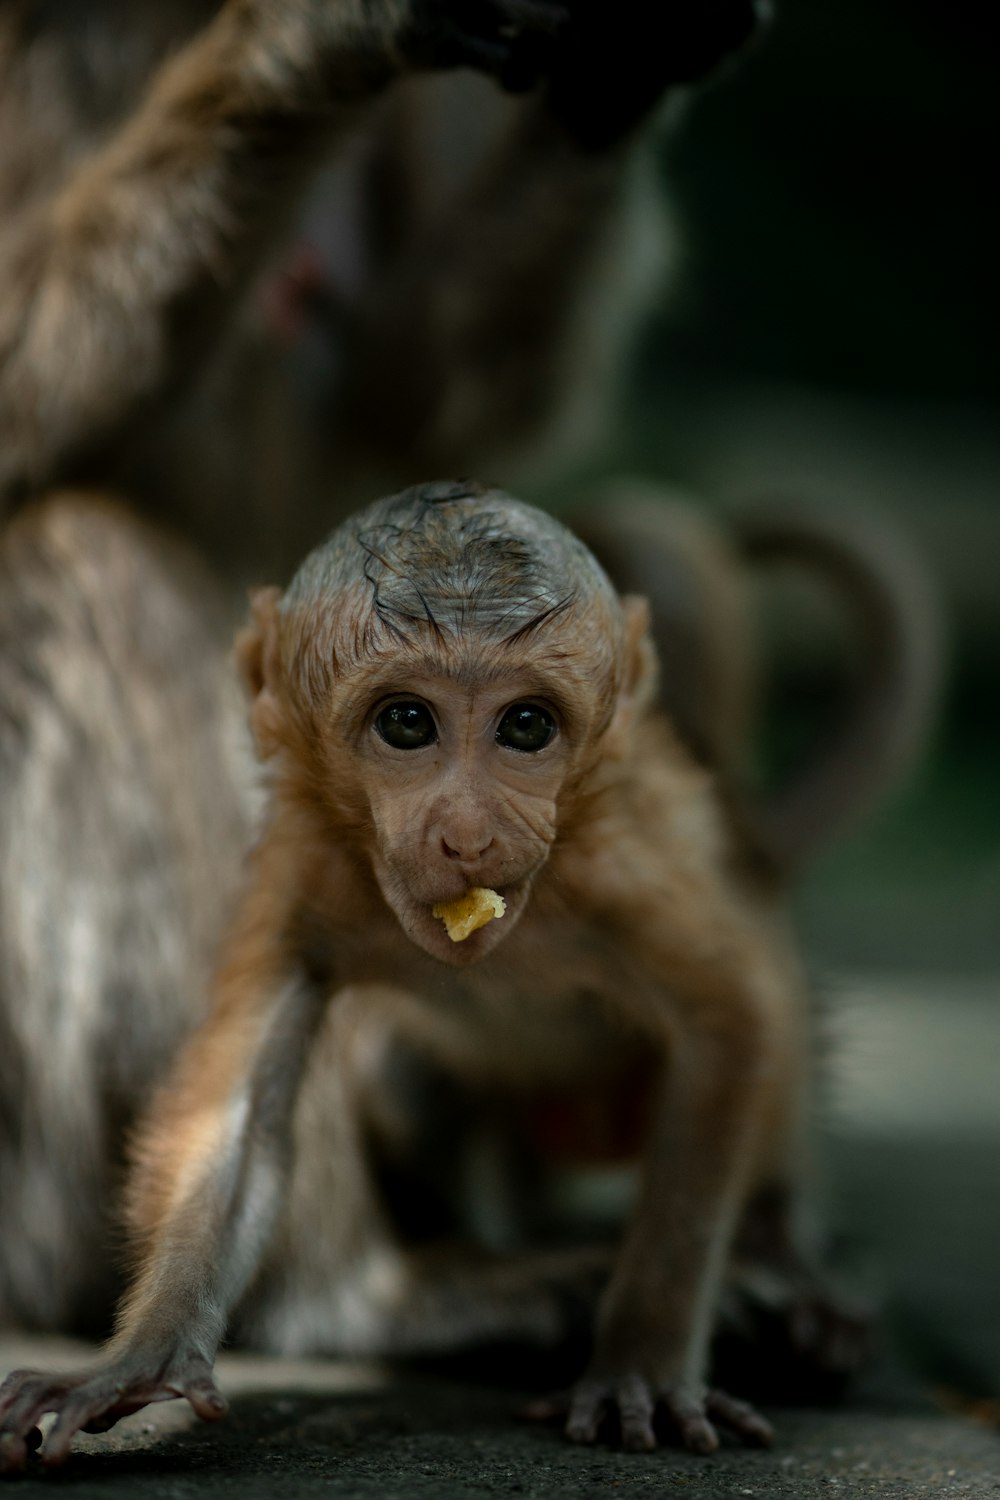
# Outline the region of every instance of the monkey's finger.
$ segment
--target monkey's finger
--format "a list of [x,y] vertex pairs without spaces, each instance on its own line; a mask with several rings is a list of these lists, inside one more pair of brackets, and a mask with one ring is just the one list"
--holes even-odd
[[41,1372],[29,1369],[17,1369],[9,1374],[0,1386],[0,1418],[5,1418],[9,1412],[20,1410],[25,1401],[35,1399],[41,1392],[54,1384],[51,1377]]
[[73,1437],[79,1430],[97,1433],[107,1431],[123,1418],[142,1408],[153,1398],[149,1391],[141,1391],[135,1387],[130,1390],[127,1382],[114,1380],[114,1376],[104,1375],[69,1394],[59,1409],[56,1420],[45,1438],[41,1455],[45,1465],[54,1467],[64,1463],[69,1454]]
[[664,1406],[672,1426],[676,1432],[682,1447],[688,1451],[707,1455],[717,1450],[720,1445],[719,1435],[709,1419],[701,1402],[688,1398],[669,1395],[664,1398]]
[[[20,1441],[36,1427],[42,1415],[59,1407],[71,1386],[68,1381],[30,1371],[19,1371],[9,1378],[3,1413],[0,1419],[0,1436]],[[13,1444],[8,1444],[9,1449],[13,1452]]]
[[615,1393],[620,1419],[622,1446],[628,1451],[640,1452],[654,1450],[657,1446],[657,1440],[653,1429],[654,1399],[648,1383],[639,1376],[631,1376],[619,1383]]
[[0,1432],[0,1474],[20,1472],[24,1467],[28,1452],[28,1447],[25,1437],[14,1430],[8,1429]]
[[124,1410],[120,1408],[115,1408],[87,1420],[82,1426],[80,1430],[89,1434],[100,1434],[108,1431],[123,1417],[130,1414],[135,1408]]
[[722,1391],[712,1390],[706,1395],[705,1408],[709,1415],[733,1432],[745,1443],[751,1446],[770,1446],[775,1436],[773,1426],[748,1403],[731,1397]]
[[26,1439],[17,1432],[10,1430],[0,1431],[0,1474],[18,1473],[24,1468],[29,1449]]
[[215,1421],[225,1417],[229,1409],[228,1403],[209,1375],[183,1383],[183,1388],[178,1393],[186,1397],[199,1418],[208,1421]]
[[76,1395],[68,1399],[60,1410],[55,1421],[45,1438],[41,1451],[41,1458],[46,1467],[57,1467],[63,1464],[69,1456],[73,1437],[89,1422],[99,1417],[105,1401],[82,1395]]
[[565,1430],[567,1436],[571,1441],[591,1445],[597,1442],[601,1426],[607,1415],[611,1397],[608,1387],[602,1383],[585,1382],[578,1385],[572,1394]]

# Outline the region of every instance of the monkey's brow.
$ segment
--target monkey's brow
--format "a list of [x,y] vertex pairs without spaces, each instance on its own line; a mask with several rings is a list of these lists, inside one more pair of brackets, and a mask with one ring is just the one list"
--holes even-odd
[[440,643],[432,638],[421,645],[410,636],[405,643],[405,654],[400,653],[398,643],[390,639],[384,640],[374,653],[355,663],[345,677],[345,683],[356,684],[365,695],[396,691],[424,692],[429,683],[448,681],[464,687],[501,686],[508,681],[518,693],[560,697],[562,655],[540,654],[537,650],[511,651],[506,643],[470,636],[462,640],[445,639]]
[[[501,644],[508,647],[515,644],[537,630],[546,623],[560,616],[574,605],[578,596],[575,590],[568,593],[555,603],[543,608],[536,616],[521,624],[511,633],[501,638]],[[494,623],[495,630],[501,628],[504,622],[521,614],[526,606],[533,601],[529,600],[523,605],[516,605],[499,617]],[[539,603],[546,597],[540,594],[534,597]]]

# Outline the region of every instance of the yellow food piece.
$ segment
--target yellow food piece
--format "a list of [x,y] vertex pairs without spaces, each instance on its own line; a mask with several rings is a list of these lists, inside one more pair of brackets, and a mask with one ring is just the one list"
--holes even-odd
[[492,920],[503,916],[506,909],[505,901],[499,894],[489,888],[471,888],[461,897],[452,902],[435,904],[432,909],[433,916],[442,920],[445,924],[449,938],[455,943],[463,941],[474,932]]

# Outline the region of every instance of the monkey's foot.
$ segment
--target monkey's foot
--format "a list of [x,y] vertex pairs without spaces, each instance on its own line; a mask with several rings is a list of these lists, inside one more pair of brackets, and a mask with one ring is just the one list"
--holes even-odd
[[[48,1467],[63,1463],[68,1457],[73,1436],[77,1431],[104,1432],[122,1418],[154,1402],[185,1396],[198,1416],[207,1421],[224,1417],[228,1405],[214,1383],[210,1362],[196,1354],[157,1356],[134,1353],[82,1372],[64,1375],[27,1370],[14,1371],[0,1387],[0,1475],[23,1471],[29,1452],[41,1447],[41,1459]],[[43,1442],[37,1426],[42,1416],[54,1412],[57,1418]]]
[[844,1378],[855,1373],[871,1355],[873,1342],[873,1317],[865,1310],[837,1300],[819,1288],[812,1288],[808,1294],[801,1295],[789,1305],[786,1315],[790,1341],[796,1354],[811,1364],[816,1370],[833,1377]]
[[619,1437],[622,1447],[630,1451],[653,1451],[663,1441],[676,1443],[688,1451],[707,1455],[720,1447],[720,1428],[730,1432],[748,1446],[768,1446],[774,1440],[773,1426],[751,1406],[715,1388],[699,1394],[688,1390],[659,1389],[638,1373],[610,1379],[583,1378],[574,1388],[568,1400],[557,1398],[534,1403],[525,1414],[539,1420],[565,1419],[565,1434],[574,1442],[591,1445]]
[[737,1265],[724,1298],[717,1353],[728,1379],[737,1371],[740,1379],[753,1379],[758,1387],[786,1399],[787,1395],[826,1398],[835,1393],[871,1358],[875,1341],[873,1311],[838,1295],[817,1274],[798,1268],[789,1271],[761,1262]]

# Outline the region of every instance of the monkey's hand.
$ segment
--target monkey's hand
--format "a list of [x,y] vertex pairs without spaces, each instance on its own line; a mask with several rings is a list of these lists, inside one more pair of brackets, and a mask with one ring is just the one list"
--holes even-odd
[[658,1386],[637,1372],[612,1377],[585,1376],[573,1389],[567,1404],[538,1403],[529,1413],[540,1418],[565,1417],[565,1433],[572,1441],[590,1445],[619,1436],[622,1447],[630,1451],[651,1451],[657,1447],[661,1437],[695,1453],[709,1454],[720,1445],[719,1427],[728,1430],[749,1446],[767,1446],[773,1441],[773,1428],[752,1406],[715,1389],[699,1391]]
[[624,0],[613,9],[597,0],[575,0],[569,22],[560,35],[549,76],[551,106],[583,147],[592,150],[610,148],[639,126],[669,86],[694,82],[749,40],[762,14],[761,0],[668,0],[668,4],[652,6],[645,0]]
[[[148,1404],[178,1397],[186,1398],[200,1419],[216,1420],[226,1415],[227,1403],[215,1385],[210,1360],[190,1350],[152,1353],[148,1347],[129,1351],[82,1372],[61,1375],[27,1370],[14,1371],[0,1387],[0,1475],[23,1471],[29,1453],[41,1447],[41,1459],[48,1467],[63,1463],[68,1456],[75,1432],[101,1432]],[[37,1425],[44,1414],[56,1412],[56,1420],[43,1441]]]
[[409,19],[402,24],[397,46],[411,66],[430,68],[470,67],[493,76],[509,92],[523,92],[533,87],[550,65],[557,36],[568,20],[569,6],[561,0],[411,0]]

